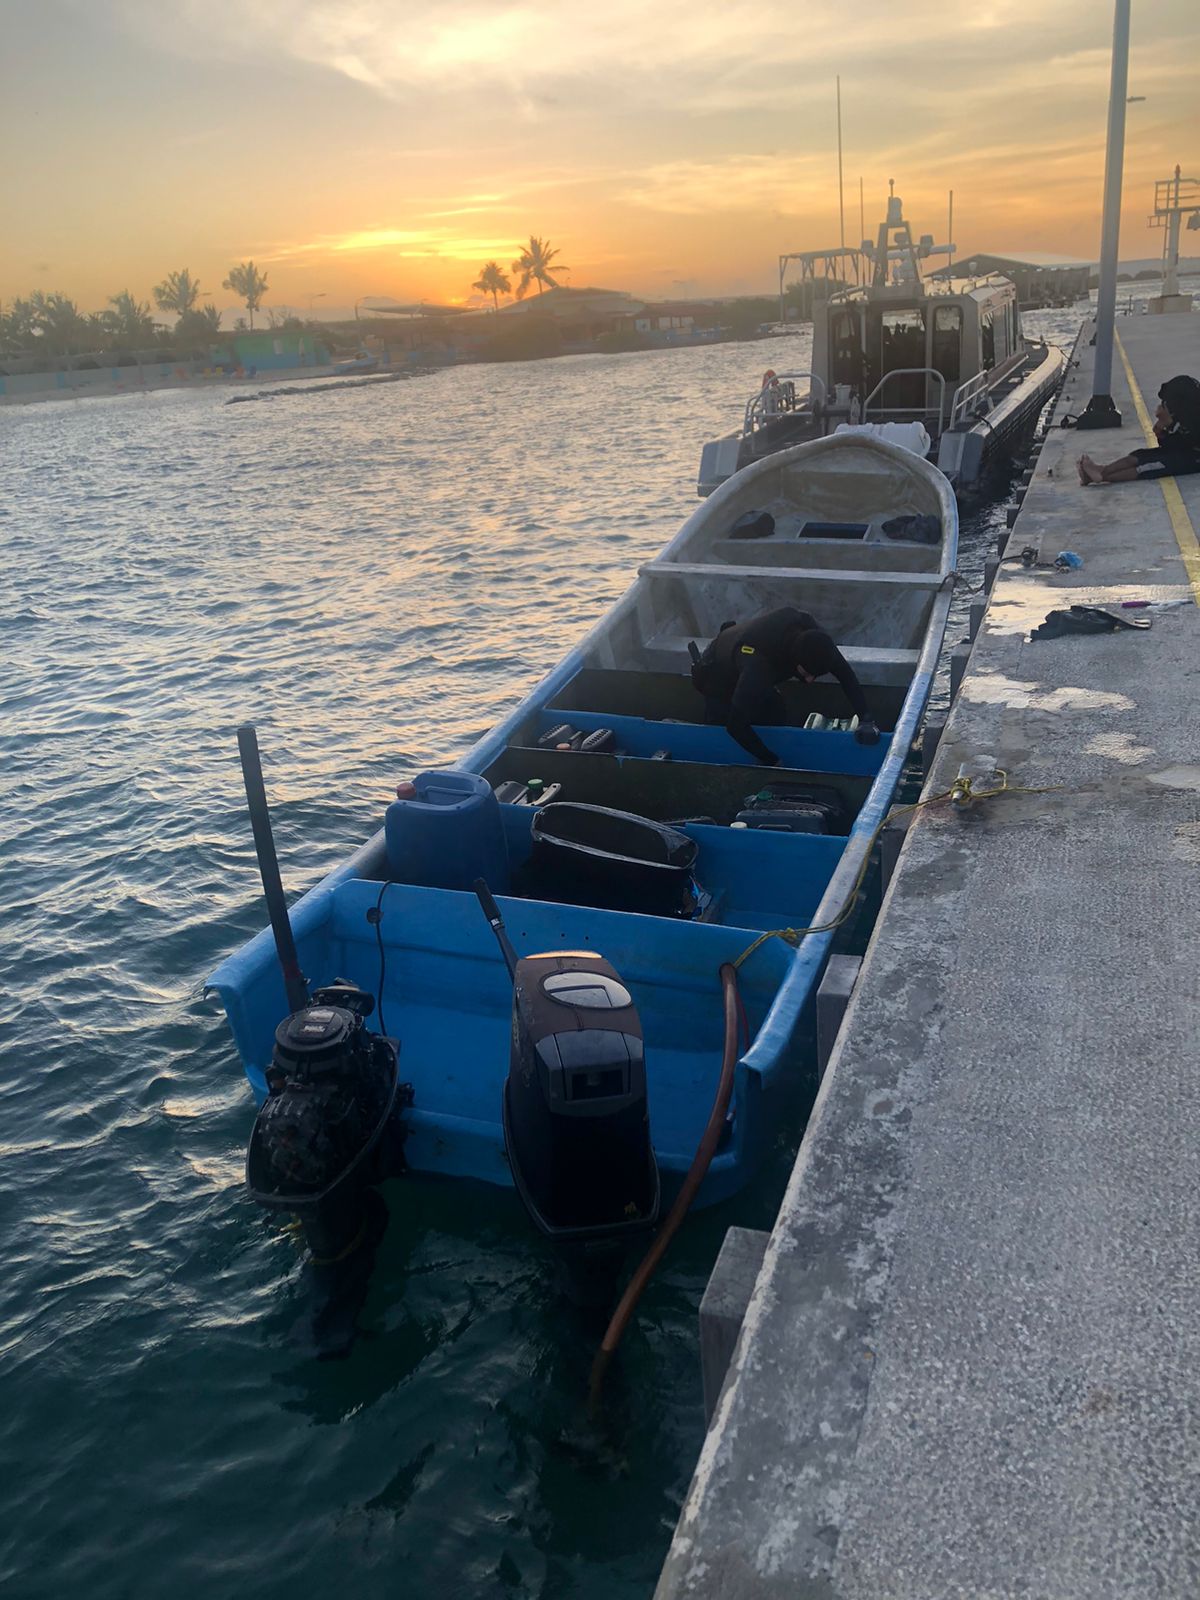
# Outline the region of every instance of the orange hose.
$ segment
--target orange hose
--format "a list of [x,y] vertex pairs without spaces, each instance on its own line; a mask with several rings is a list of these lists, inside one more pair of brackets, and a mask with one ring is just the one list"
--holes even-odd
[[724,1042],[720,1076],[716,1096],[705,1128],[692,1163],[671,1209],[630,1281],[611,1319],[592,1366],[590,1385],[591,1401],[596,1402],[608,1366],[643,1293],[688,1211],[707,1172],[720,1139],[732,1095],[735,1069],[738,1057],[738,1025],[741,1005],[736,970],[731,963],[721,965],[719,973],[723,990],[724,1018]]

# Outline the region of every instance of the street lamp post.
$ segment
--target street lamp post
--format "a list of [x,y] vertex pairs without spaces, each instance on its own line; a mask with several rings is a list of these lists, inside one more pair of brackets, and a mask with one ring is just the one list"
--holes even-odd
[[1126,107],[1130,18],[1130,0],[1116,0],[1115,5],[1103,214],[1092,395],[1076,426],[1081,429],[1122,427],[1122,417],[1112,397],[1112,369]]
[[309,309],[311,314],[313,308],[313,304],[316,298],[326,298],[326,292],[316,292],[308,296],[309,300]]

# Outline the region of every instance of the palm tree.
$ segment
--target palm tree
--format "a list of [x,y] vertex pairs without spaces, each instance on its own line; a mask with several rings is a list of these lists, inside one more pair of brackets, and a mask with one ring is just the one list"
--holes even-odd
[[204,353],[219,339],[221,313],[210,303],[201,308],[195,308],[180,319],[176,325],[173,338],[178,348]]
[[268,288],[268,281],[266,275],[259,272],[252,260],[230,268],[229,274],[223,282],[223,287],[237,294],[246,304],[250,319],[250,326],[253,330],[253,314],[260,306],[262,299]]
[[571,270],[561,265],[551,268],[550,263],[559,253],[557,248],[551,246],[548,241],[531,235],[528,244],[523,250],[519,259],[512,264],[512,271],[522,274],[516,290],[516,299],[524,299],[532,280],[537,282],[539,295],[543,292],[543,286],[558,287],[555,274]]
[[35,339],[36,318],[31,301],[17,297],[11,302],[7,312],[0,311],[0,348],[7,354],[19,354],[28,352]]
[[155,328],[149,305],[137,302],[127,289],[109,298],[110,309],[101,314],[102,325],[113,344],[133,348],[153,343]]
[[494,261],[489,261],[482,270],[479,278],[471,286],[480,292],[493,294],[494,309],[498,310],[498,294],[502,292],[507,294],[511,292],[510,279]]
[[193,310],[201,292],[198,280],[193,279],[187,268],[169,273],[166,279],[152,290],[154,298],[160,310],[174,312],[177,317],[183,317]]
[[45,294],[35,290],[30,297],[34,328],[45,342],[45,347],[56,354],[68,355],[85,342],[84,336],[88,330],[88,319],[82,315],[74,302],[60,293]]

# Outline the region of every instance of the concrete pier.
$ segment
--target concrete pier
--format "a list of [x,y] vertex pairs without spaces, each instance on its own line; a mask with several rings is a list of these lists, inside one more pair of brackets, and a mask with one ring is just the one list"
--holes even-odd
[[[1124,428],[1084,434],[1053,428],[1037,460],[1008,548],[1036,545],[1044,561],[1069,548],[1085,559],[1079,572],[1003,566],[924,792],[944,792],[963,763],[993,757],[1014,791],[961,814],[934,803],[912,821],[769,1246],[657,1593],[660,1599],[851,1600],[1121,1600],[1200,1595],[1200,611],[1200,477],[1083,490],[1073,463],[1082,450],[1108,461],[1145,442],[1131,381],[1152,413],[1159,383],[1180,371],[1200,375],[1200,316],[1119,318],[1113,390]],[[1152,629],[1030,642],[1029,631],[1054,607],[1153,600]],[[1090,349],[1083,338],[1056,415],[1079,414],[1090,395]]]

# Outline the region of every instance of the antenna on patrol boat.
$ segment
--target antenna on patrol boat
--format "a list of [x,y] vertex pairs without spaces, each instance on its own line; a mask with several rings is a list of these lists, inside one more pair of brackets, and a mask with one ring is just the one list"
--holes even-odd
[[948,223],[948,229],[947,233],[948,249],[947,277],[949,277],[953,261],[954,248],[953,239],[953,228],[954,192],[951,188],[949,192]]
[[844,203],[843,182],[842,129],[841,111],[840,74],[836,78],[838,157],[839,203],[840,238],[840,248],[845,249]]

